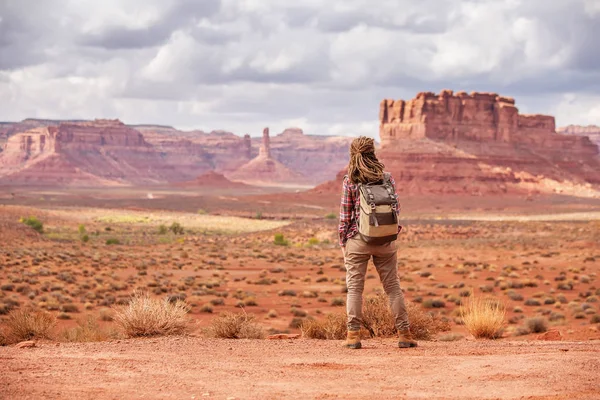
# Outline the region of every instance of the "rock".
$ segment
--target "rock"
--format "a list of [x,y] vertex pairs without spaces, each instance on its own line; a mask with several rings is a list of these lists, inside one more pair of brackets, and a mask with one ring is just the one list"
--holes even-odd
[[213,171],[208,172],[199,176],[195,179],[190,181],[176,183],[173,185],[179,187],[192,188],[199,187],[218,188],[237,189],[248,188],[248,185],[240,182],[233,182],[227,179],[224,175],[217,173]]
[[[383,100],[380,105],[380,127],[381,147],[377,154],[396,179],[399,192],[412,194],[429,193],[468,194],[472,195],[518,193],[561,193],[587,197],[600,197],[600,161],[598,147],[585,137],[567,136],[556,133],[554,118],[548,115],[520,115],[513,99],[500,96],[494,93],[468,93],[445,90],[438,94],[427,92],[419,93],[414,100]],[[339,178],[334,187],[339,191]]]
[[[27,120],[18,123],[0,123],[0,184],[51,186],[117,186],[121,185],[189,182],[210,171],[226,176],[239,174],[242,181],[255,177],[261,183],[312,185],[331,179],[348,161],[348,147],[352,138],[306,135],[299,128],[290,128],[271,139],[267,128],[261,138],[241,137],[226,131],[180,131],[168,126],[144,125],[128,126],[117,120],[73,121]],[[239,171],[245,165],[250,167],[249,172]],[[254,158],[259,160],[248,165]]]
[[279,340],[292,339],[296,339],[300,338],[300,334],[275,334],[267,337],[267,339],[272,340]]
[[600,127],[591,125],[587,126],[569,125],[569,126],[558,128],[557,132],[564,135],[587,136],[592,142],[599,146],[600,146]]
[[59,125],[37,128],[10,136],[0,156],[0,179],[15,184],[90,185],[120,185],[126,183],[152,183],[167,179],[175,171],[169,170],[160,156],[144,138],[141,133],[115,120],[97,120],[89,122],[66,122]]
[[548,330],[548,331],[542,334],[537,337],[537,340],[550,341],[561,341],[562,339],[562,334],[557,330]]
[[281,184],[307,184],[308,182],[305,176],[287,167],[282,163],[272,157],[270,144],[269,129],[266,127],[263,131],[262,141],[258,156],[247,163],[241,166],[236,170],[226,175],[229,180],[258,185]]
[[36,343],[33,341],[24,341],[15,345],[16,348],[31,348],[36,347]]

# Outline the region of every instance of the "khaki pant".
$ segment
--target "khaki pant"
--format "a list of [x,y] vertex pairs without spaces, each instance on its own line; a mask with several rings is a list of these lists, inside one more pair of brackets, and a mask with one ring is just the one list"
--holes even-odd
[[348,330],[359,330],[361,325],[362,311],[362,297],[368,261],[372,257],[384,289],[389,299],[391,309],[395,319],[395,326],[400,331],[408,329],[409,323],[403,293],[400,286],[397,270],[397,245],[396,241],[381,245],[371,245],[364,242],[358,234],[347,241],[344,254],[345,258],[347,293],[347,302]]

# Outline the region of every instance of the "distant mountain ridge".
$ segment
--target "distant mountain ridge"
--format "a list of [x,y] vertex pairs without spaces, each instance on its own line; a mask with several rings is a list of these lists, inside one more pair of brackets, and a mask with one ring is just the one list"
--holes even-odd
[[[21,185],[74,185],[78,186],[160,184],[190,181],[203,174],[212,171],[228,176],[258,155],[261,139],[254,139],[247,135],[241,137],[227,131],[215,131],[208,133],[200,131],[183,132],[169,126],[157,125],[126,125],[119,120],[64,121],[28,119],[17,123],[0,124],[0,134],[5,137],[0,142],[0,184]],[[292,129],[274,137],[272,141],[272,158],[280,166],[279,171],[287,169],[297,172],[281,175],[282,184],[293,185],[317,184],[333,177],[348,161],[348,146],[352,138],[304,135],[300,129]]]

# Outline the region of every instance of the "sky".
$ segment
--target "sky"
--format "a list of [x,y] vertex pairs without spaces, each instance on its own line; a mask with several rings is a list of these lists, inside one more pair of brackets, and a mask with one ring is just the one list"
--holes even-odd
[[13,121],[29,117],[68,119],[118,118],[129,124],[148,123],[171,125],[181,129],[226,130],[241,134],[260,135],[265,126],[278,133],[287,127],[299,127],[309,134],[360,135],[378,136],[379,103],[384,98],[411,99],[419,92],[445,89],[494,92],[515,98],[521,112],[556,115],[558,127],[569,124],[600,124],[600,0],[163,0],[0,0],[0,120]]

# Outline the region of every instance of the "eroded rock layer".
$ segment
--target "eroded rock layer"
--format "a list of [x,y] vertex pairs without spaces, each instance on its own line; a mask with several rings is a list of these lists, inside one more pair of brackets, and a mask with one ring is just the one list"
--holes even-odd
[[386,165],[397,177],[402,186],[411,192],[478,193],[505,193],[511,190],[535,190],[536,183],[547,182],[562,182],[568,187],[581,187],[585,192],[587,185],[600,185],[600,165],[598,157],[598,147],[586,137],[561,135],[556,132],[554,118],[548,115],[520,115],[513,99],[490,93],[455,93],[446,89],[439,94],[420,92],[414,100],[384,100],[380,107],[380,132],[382,145],[379,154]]

